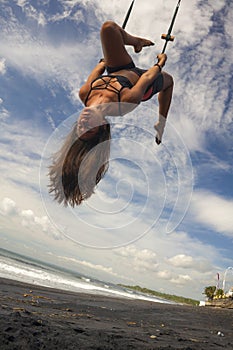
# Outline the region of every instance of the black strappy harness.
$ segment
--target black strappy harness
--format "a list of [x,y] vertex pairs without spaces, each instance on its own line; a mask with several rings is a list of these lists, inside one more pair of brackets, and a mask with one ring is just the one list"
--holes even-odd
[[[107,75],[103,76],[100,76],[94,79],[91,83],[90,89],[86,97],[85,101],[85,105],[86,105],[92,91],[99,90],[107,90],[116,93],[118,97],[118,101],[119,115],[122,115],[121,106],[121,91],[125,88],[132,88],[133,85],[131,83],[127,78],[123,76],[111,75]],[[116,88],[112,83],[113,79],[117,79],[116,80],[121,86],[120,88]],[[97,85],[93,86],[93,85],[97,80],[101,80]],[[107,80],[105,78],[111,78]]]
[[[118,102],[122,102],[120,100],[120,95],[121,91],[125,88],[125,86],[121,86],[121,88],[119,89],[115,87],[115,86],[111,84],[111,82],[114,78],[117,82],[117,77],[112,75],[109,75],[105,76],[100,76],[96,78],[91,82],[91,86],[89,91],[85,100],[85,106],[92,91],[99,90],[108,90],[117,94],[118,98]],[[101,80],[101,82],[97,85],[93,86],[93,85],[97,80]],[[109,80],[105,80],[105,77],[109,77],[110,78]]]

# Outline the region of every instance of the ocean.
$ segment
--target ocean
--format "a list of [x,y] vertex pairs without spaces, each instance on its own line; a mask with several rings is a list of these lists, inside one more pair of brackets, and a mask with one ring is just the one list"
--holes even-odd
[[77,273],[72,271],[64,270],[58,267],[43,263],[37,260],[32,259],[0,248],[0,278],[5,278],[20,281],[26,283],[52,288],[80,293],[87,293],[118,297],[121,298],[126,298],[138,300],[145,300],[153,302],[165,303],[172,304],[172,302],[128,289],[114,284],[101,281]]

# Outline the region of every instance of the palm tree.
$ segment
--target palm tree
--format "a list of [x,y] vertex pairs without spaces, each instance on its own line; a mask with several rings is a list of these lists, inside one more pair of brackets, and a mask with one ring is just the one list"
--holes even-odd
[[205,294],[208,299],[209,300],[213,300],[214,294],[215,296],[216,286],[208,286],[207,288],[206,286],[203,294]]
[[223,298],[225,294],[223,290],[223,289],[220,288],[216,290],[215,296],[219,299]]

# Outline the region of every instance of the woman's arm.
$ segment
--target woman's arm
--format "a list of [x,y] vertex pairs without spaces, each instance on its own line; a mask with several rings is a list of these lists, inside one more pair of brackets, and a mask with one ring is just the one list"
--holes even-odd
[[156,57],[158,58],[158,63],[153,66],[144,73],[138,80],[134,87],[129,90],[125,94],[123,101],[133,103],[137,104],[140,103],[145,93],[148,86],[152,84],[158,75],[161,71],[162,68],[165,64],[167,58],[166,54],[160,54]]
[[104,73],[105,69],[105,64],[104,60],[101,60],[95,67],[90,74],[87,79],[87,80],[84,85],[80,88],[79,92],[79,96],[82,101],[83,102],[84,102],[87,95],[89,91],[91,82],[96,78]]

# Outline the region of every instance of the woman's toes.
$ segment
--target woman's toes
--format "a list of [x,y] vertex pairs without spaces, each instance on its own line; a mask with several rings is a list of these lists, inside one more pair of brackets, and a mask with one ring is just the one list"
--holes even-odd
[[134,46],[134,50],[137,54],[138,53],[143,49],[141,48],[148,46],[152,46],[155,44],[151,41],[146,39],[140,38],[138,38],[138,43]]

